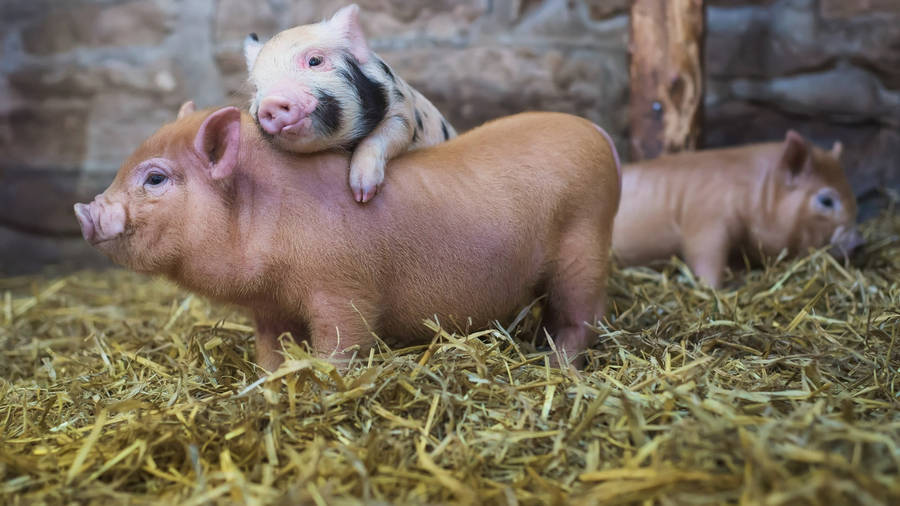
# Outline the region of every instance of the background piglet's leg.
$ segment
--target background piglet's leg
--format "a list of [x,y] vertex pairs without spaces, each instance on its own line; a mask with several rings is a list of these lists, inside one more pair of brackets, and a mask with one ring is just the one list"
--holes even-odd
[[726,225],[718,226],[709,225],[692,233],[686,230],[683,249],[685,261],[697,277],[704,283],[713,288],[719,288],[728,257],[731,243]]

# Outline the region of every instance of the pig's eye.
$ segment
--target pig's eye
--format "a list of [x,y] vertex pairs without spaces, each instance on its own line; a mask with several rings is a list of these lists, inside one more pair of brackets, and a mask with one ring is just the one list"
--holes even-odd
[[818,202],[823,208],[828,209],[832,209],[835,203],[833,198],[829,195],[818,195]]
[[315,67],[321,65],[323,62],[323,58],[320,56],[313,56],[308,59],[308,65],[311,67]]
[[149,174],[145,180],[144,184],[151,186],[157,186],[165,182],[168,178],[163,174],[154,172]]

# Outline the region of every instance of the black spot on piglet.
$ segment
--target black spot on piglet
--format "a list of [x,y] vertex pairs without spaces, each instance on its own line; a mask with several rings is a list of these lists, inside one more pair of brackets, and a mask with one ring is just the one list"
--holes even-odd
[[249,36],[253,41],[258,42],[259,40],[258,36],[255,32],[251,32],[249,35]]
[[323,136],[328,136],[334,134],[340,127],[342,119],[343,110],[338,100],[331,94],[325,91],[318,90],[317,95],[318,103],[312,114],[313,118],[316,120],[317,128]]
[[443,119],[441,122],[442,132],[444,137],[444,141],[449,140],[449,135],[447,125],[446,123]]
[[422,118],[418,109],[416,109],[415,112],[415,117],[416,123],[419,129],[423,129],[423,125]]
[[361,107],[361,116],[355,134],[357,140],[367,136],[384,118],[387,111],[387,96],[385,88],[382,84],[374,81],[364,74],[354,59],[347,55],[344,59],[345,67],[338,70],[338,74],[348,85],[354,89],[360,101]]

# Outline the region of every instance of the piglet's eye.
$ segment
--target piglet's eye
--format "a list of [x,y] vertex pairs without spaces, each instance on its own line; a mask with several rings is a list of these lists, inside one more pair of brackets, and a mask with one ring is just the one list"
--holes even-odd
[[818,200],[819,204],[824,208],[828,209],[832,209],[835,203],[833,198],[829,195],[819,195]]
[[313,56],[308,59],[308,65],[311,67],[315,67],[321,65],[323,62],[323,58],[320,56]]
[[153,172],[148,174],[145,180],[144,184],[151,186],[157,186],[162,184],[168,179],[166,175],[157,172]]

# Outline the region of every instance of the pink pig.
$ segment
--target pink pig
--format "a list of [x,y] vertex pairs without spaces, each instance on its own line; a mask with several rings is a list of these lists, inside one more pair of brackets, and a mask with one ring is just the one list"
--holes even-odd
[[188,105],[175,123],[164,126],[126,160],[109,188],[91,203],[74,206],[85,239],[118,263],[141,272],[161,274],[202,295],[249,308],[256,321],[257,362],[268,371],[276,368],[282,360],[277,339],[284,332],[309,343],[318,354],[340,361],[373,346],[373,332],[390,342],[402,344],[431,338],[422,321],[436,314],[441,322],[472,320],[478,327],[509,318],[540,294],[548,293],[546,325],[565,359],[572,360],[590,344],[589,324],[603,316],[613,220],[620,197],[615,150],[603,132],[584,119],[557,113],[529,113],[498,120],[435,147],[410,152],[392,160],[382,197],[363,207],[346,197],[347,153],[293,154],[276,149],[257,131],[252,118],[231,107],[194,113]]

